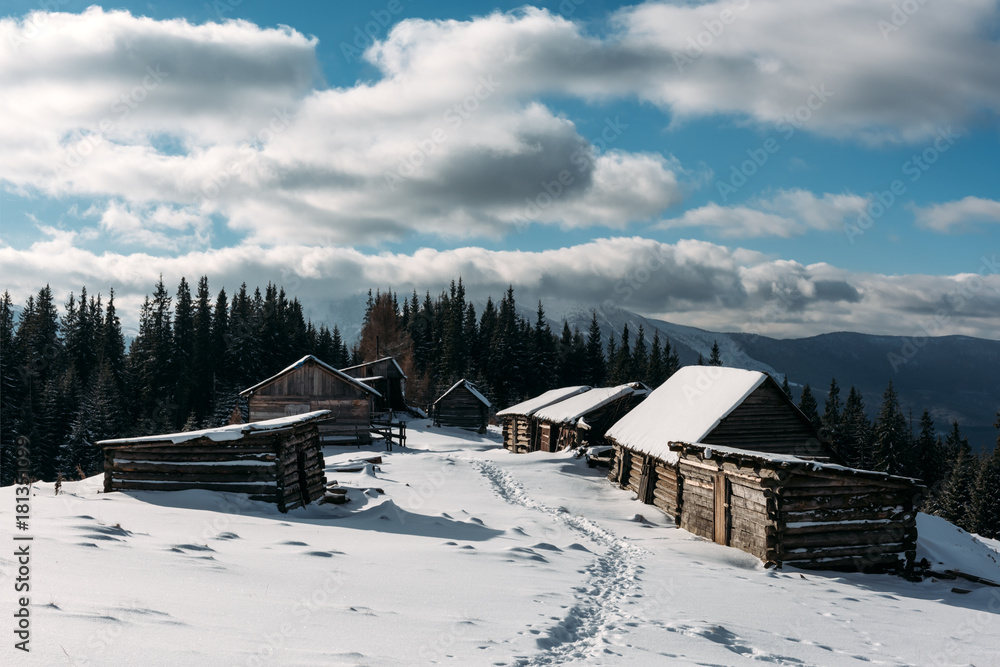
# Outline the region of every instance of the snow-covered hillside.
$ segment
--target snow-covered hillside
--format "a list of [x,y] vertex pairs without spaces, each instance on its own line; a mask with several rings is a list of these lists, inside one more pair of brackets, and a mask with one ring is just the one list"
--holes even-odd
[[[765,570],[756,558],[678,530],[655,508],[640,504],[568,453],[512,455],[499,448],[495,432],[484,436],[411,422],[409,447],[382,454],[384,462],[352,473],[334,470],[368,451],[327,449],[328,478],[351,488],[349,504],[312,506],[282,515],[272,506],[229,494],[196,491],[99,494],[101,477],[66,484],[57,498],[51,484],[37,484],[31,504],[31,654],[13,650],[13,544],[8,531],[0,560],[4,664],[71,665],[555,665],[743,664],[752,661],[801,665],[989,665],[1000,657],[1000,589],[959,580],[912,583],[893,576]],[[952,538],[979,552],[976,563],[989,570],[984,544],[951,533],[937,525],[938,542],[923,548],[946,565]],[[1,520],[6,532],[14,525],[14,488],[0,489]]]

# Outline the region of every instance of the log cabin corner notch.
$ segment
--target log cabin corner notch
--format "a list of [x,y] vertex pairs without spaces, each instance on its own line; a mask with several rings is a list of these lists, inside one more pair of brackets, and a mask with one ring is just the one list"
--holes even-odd
[[325,363],[312,355],[307,355],[268,379],[240,392],[239,397],[247,401],[250,422],[272,419],[319,410],[328,410],[328,417],[319,423],[320,444],[352,444],[369,442],[372,408],[372,401],[381,396],[375,389]]

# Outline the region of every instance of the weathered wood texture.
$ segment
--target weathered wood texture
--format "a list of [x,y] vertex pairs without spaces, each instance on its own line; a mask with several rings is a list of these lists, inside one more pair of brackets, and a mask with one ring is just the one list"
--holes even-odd
[[503,416],[504,440],[505,447],[512,452],[519,453],[534,451],[538,450],[538,438],[534,421],[527,417],[507,415]]
[[248,433],[238,440],[217,442],[205,437],[176,444],[168,440],[137,443],[121,443],[104,446],[105,466],[105,493],[120,490],[176,490],[197,489],[249,494],[252,498],[276,503],[280,511],[284,512],[321,498],[325,491],[325,463],[320,449],[318,423],[314,422],[283,429]]
[[300,414],[317,410],[328,410],[332,413],[321,423],[319,431],[321,439],[327,444],[343,444],[366,443],[370,441],[369,427],[372,406],[370,393],[314,362],[307,362],[254,391],[248,398],[250,421],[254,422]]
[[775,382],[769,379],[762,384],[736,408],[720,422],[718,426],[701,440],[706,443],[757,451],[827,459],[835,456],[828,445],[820,440],[817,433],[805,417],[790,402]]
[[463,384],[456,387],[433,404],[432,415],[435,425],[474,429],[485,434],[490,409],[481,401]]
[[[859,471],[824,468],[817,469],[804,462],[796,466],[726,455],[723,459],[716,450],[711,459],[705,459],[702,452],[693,448],[681,452],[678,470],[681,492],[680,526],[696,534],[744,550],[769,563],[807,568],[910,573],[915,556],[916,538],[916,504],[922,488],[908,480]],[[718,486],[724,479],[725,491]]]
[[391,357],[387,357],[340,370],[344,373],[358,379],[376,378],[366,382],[382,396],[373,398],[373,407],[376,412],[392,411],[401,411],[406,409],[405,396],[405,376]]

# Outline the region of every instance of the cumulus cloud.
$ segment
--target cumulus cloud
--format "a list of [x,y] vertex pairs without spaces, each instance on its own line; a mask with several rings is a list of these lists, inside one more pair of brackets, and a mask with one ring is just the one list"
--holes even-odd
[[49,237],[26,250],[0,246],[0,258],[11,293],[19,302],[48,282],[61,298],[85,284],[91,292],[115,288],[124,318],[135,317],[144,294],[149,293],[161,274],[168,285],[176,285],[182,277],[210,276],[214,290],[224,286],[230,292],[244,281],[253,286],[271,281],[284,286],[289,296],[299,298],[316,321],[326,321],[329,303],[379,287],[407,294],[412,290],[436,292],[460,275],[472,299],[498,296],[511,284],[522,304],[540,299],[579,304],[584,307],[617,307],[670,321],[712,329],[796,336],[840,330],[906,335],[964,334],[996,339],[1000,328],[1000,265],[996,256],[984,257],[964,273],[951,276],[899,275],[853,272],[822,263],[810,265],[768,257],[759,253],[695,240],[667,244],[639,237],[605,239],[559,249],[535,252],[491,250],[473,246],[447,250],[421,249],[411,253],[364,254],[354,249],[290,244],[268,247],[245,245],[217,250],[200,250],[165,258],[141,254],[95,253],[82,248],[74,232],[50,230]]
[[1000,223],[1000,201],[969,196],[960,200],[933,205],[926,207],[911,207],[914,213],[917,224],[922,227],[943,233],[954,232],[973,228],[981,224]]
[[[572,121],[536,100],[562,94],[591,100],[628,97],[652,102],[664,110],[664,123],[712,114],[728,114],[759,123],[792,122],[819,134],[874,140],[912,140],[932,134],[936,127],[1000,110],[1000,48],[986,28],[997,18],[996,2],[926,3],[896,31],[879,26],[892,19],[893,3],[849,0],[833,3],[728,0],[694,5],[651,2],[619,10],[601,35],[545,10],[529,8],[461,21],[405,20],[364,54],[379,76],[344,88],[323,88],[313,39],[290,28],[266,29],[241,20],[193,25],[182,19],[159,21],[94,7],[80,14],[34,12],[23,19],[0,19],[0,40],[12,46],[0,53],[0,144],[4,152],[0,180],[19,192],[92,197],[139,207],[166,205],[223,219],[252,243],[376,243],[421,232],[456,237],[496,237],[527,223],[623,228],[631,222],[656,219],[682,198],[681,167],[670,156],[623,150],[616,141],[629,130],[627,119],[610,118],[597,137],[584,136]],[[783,212],[752,208],[691,213],[697,219],[729,215],[736,228],[792,234]],[[161,229],[149,237],[154,244],[186,243]]]
[[691,227],[697,227],[716,231],[720,236],[742,238],[771,236],[788,237],[802,234],[810,230],[829,231],[840,230],[846,219],[860,215],[869,203],[868,198],[851,194],[823,194],[820,198],[808,191],[795,189],[780,191],[771,198],[757,198],[741,206],[723,206],[713,203],[687,211],[680,217],[663,221],[657,226],[665,229]]

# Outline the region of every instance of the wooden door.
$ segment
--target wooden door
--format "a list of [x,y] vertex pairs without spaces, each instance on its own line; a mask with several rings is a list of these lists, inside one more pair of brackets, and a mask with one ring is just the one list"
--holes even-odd
[[655,461],[652,457],[647,455],[644,459],[637,494],[640,501],[646,504],[652,504],[653,494],[656,484]]
[[714,541],[719,544],[725,545],[729,545],[729,526],[730,522],[729,501],[729,483],[724,473],[720,472],[715,474],[714,487]]

